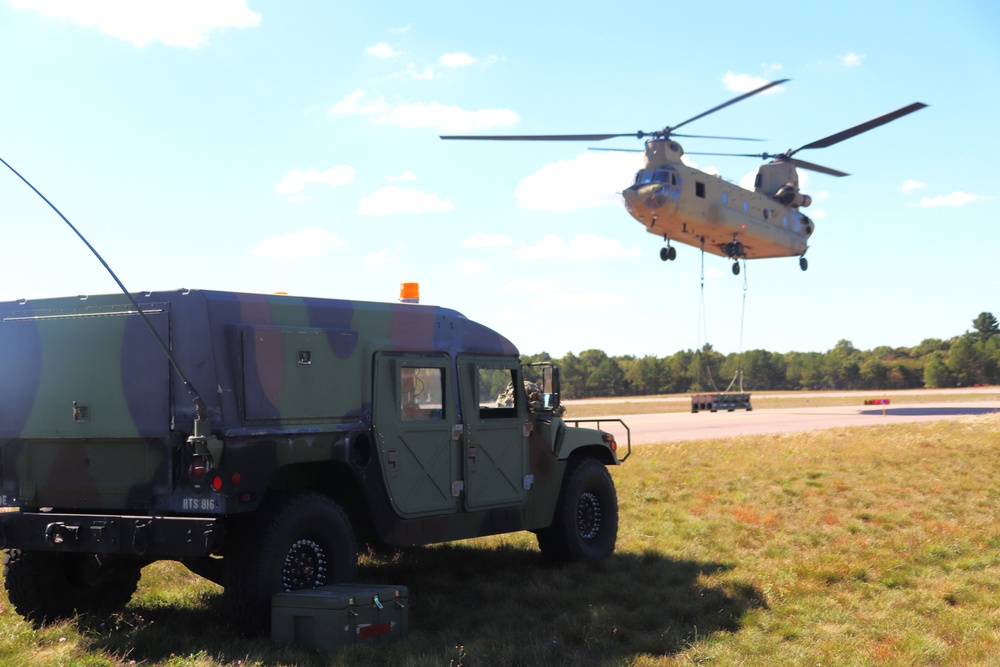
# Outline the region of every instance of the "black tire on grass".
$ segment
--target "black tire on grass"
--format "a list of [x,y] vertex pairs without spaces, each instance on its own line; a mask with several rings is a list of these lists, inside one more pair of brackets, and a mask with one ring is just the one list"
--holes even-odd
[[37,626],[49,622],[72,617],[78,614],[109,614],[124,608],[136,591],[141,574],[142,563],[104,555],[81,553],[31,552],[18,549],[6,549],[3,558],[4,584],[11,602],[19,613]]
[[336,502],[324,495],[312,491],[278,495],[265,503],[253,518],[245,518],[230,531],[225,545],[225,595],[231,611],[231,621],[247,634],[260,634],[269,630],[271,599],[277,593],[355,581],[357,574],[357,549],[353,529],[345,512]]
[[551,526],[536,532],[539,547],[546,560],[559,563],[608,558],[614,551],[617,537],[618,519],[617,498],[613,481],[605,466],[594,458],[587,457],[571,461],[567,470],[553,522]]

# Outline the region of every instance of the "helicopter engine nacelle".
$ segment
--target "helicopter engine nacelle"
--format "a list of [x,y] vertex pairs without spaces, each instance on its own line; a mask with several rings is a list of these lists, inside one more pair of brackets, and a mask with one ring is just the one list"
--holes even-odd
[[800,193],[797,187],[791,183],[785,183],[775,194],[776,199],[786,206],[801,207],[807,207],[811,205],[811,196]]

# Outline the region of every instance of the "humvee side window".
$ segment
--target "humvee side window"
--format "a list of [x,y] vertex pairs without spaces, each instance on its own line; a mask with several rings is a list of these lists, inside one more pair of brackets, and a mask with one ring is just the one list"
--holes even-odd
[[478,391],[479,415],[481,419],[517,417],[516,401],[518,393],[514,391],[514,373],[512,369],[506,368],[489,368],[479,367],[478,372]]
[[408,367],[401,367],[401,389],[400,410],[402,418],[408,420],[423,420],[444,419],[444,395],[443,391],[444,383],[443,379],[444,369],[438,368]]

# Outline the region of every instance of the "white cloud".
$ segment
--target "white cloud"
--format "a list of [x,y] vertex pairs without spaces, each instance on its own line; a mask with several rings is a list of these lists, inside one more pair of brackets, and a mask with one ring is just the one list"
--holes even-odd
[[996,199],[996,197],[989,197],[958,191],[946,195],[933,197],[926,197],[922,198],[918,206],[922,208],[943,207],[960,207],[976,201],[983,201]]
[[813,202],[821,202],[828,201],[831,195],[830,195],[829,191],[821,190],[811,195]]
[[444,53],[439,59],[439,63],[443,66],[451,68],[456,68],[470,65],[476,63],[478,59],[466,53],[456,52],[454,53]]
[[391,182],[404,182],[413,181],[417,179],[414,173],[408,170],[399,176],[396,177],[389,175],[385,178]]
[[508,109],[486,109],[471,111],[455,106],[448,106],[433,102],[428,104],[420,103],[402,104],[392,109],[388,114],[388,120],[402,127],[409,128],[436,128],[441,131],[461,133],[485,128],[514,125],[520,119],[516,113]]
[[390,78],[407,78],[415,80],[428,80],[434,78],[434,71],[428,66],[426,66],[422,69],[420,69],[414,64],[410,62],[405,70],[393,74]]
[[469,274],[477,274],[486,273],[488,269],[487,265],[481,260],[477,258],[470,258],[468,259],[461,259],[456,261],[458,273]]
[[643,166],[643,155],[639,153],[587,151],[569,160],[548,164],[521,181],[516,188],[515,195],[521,207],[529,210],[565,212],[580,208],[621,204],[620,192],[630,184],[636,171]]
[[862,53],[861,55],[852,52],[840,58],[840,62],[843,66],[852,67],[860,66],[865,57]]
[[276,236],[270,237],[259,242],[252,252],[252,255],[282,260],[294,260],[318,256],[346,245],[344,241],[331,232],[316,228],[308,228],[295,232],[291,232]]
[[910,179],[906,179],[900,187],[899,190],[905,193],[909,193],[918,190],[926,188],[927,184],[926,183]]
[[587,261],[603,259],[619,259],[637,256],[642,252],[636,248],[626,250],[617,239],[601,237],[591,233],[576,235],[568,244],[561,238],[553,234],[546,235],[534,246],[522,248],[514,251],[514,255],[520,259],[529,261],[558,259],[580,261]]
[[808,212],[808,216],[815,220],[819,220],[824,219],[828,216],[827,211],[821,209],[810,209]]
[[506,247],[513,246],[514,242],[509,236],[501,234],[492,235],[484,232],[478,232],[477,234],[465,239],[461,243],[461,247]]
[[313,183],[321,183],[332,186],[344,185],[353,181],[355,173],[353,167],[346,165],[339,165],[321,172],[314,167],[304,171],[298,168],[293,169],[285,174],[281,182],[274,186],[275,191],[285,194],[294,194],[304,189],[306,185]]
[[412,24],[408,24],[398,28],[393,28],[389,31],[396,34],[404,33],[408,32],[412,27]]
[[441,131],[461,133],[493,127],[513,125],[519,121],[518,114],[508,109],[496,109],[466,110],[454,105],[450,106],[434,102],[430,103],[413,103],[403,104],[392,107],[383,98],[371,99],[366,97],[362,88],[346,96],[330,109],[331,114],[355,113],[373,116],[372,122],[390,122],[405,128],[435,128]]
[[363,262],[366,268],[370,270],[377,270],[389,265],[397,263],[399,261],[398,257],[390,257],[390,250],[382,249],[376,253],[368,254],[363,258]]
[[330,109],[330,113],[336,114],[345,113],[373,114],[378,113],[383,113],[389,110],[389,105],[381,98],[373,100],[365,98],[365,94],[363,89],[359,89],[344,97]]
[[682,163],[695,169],[698,169],[703,172],[710,175],[719,176],[720,172],[717,167],[713,166],[700,167],[698,163],[693,160],[688,154],[684,154],[681,158]]
[[[723,84],[728,90],[741,93],[745,93],[761,87],[765,85],[769,82],[767,78],[745,74],[739,74],[729,71],[723,76]],[[763,94],[772,94],[784,90],[784,86],[776,86],[760,93]]]
[[381,58],[391,58],[403,54],[403,51],[394,50],[388,43],[380,42],[375,45],[367,48],[366,47],[365,54],[372,55]]
[[202,0],[147,0],[143,2],[123,0],[7,0],[9,5],[16,9],[34,10],[45,17],[71,21],[86,26],[95,26],[102,32],[140,47],[152,42],[161,42],[168,46],[191,48],[198,48],[207,42],[211,31],[219,29],[257,27],[261,22],[261,16],[247,7],[246,0],[215,0],[209,3]]
[[389,215],[399,213],[409,213],[440,212],[452,210],[453,204],[449,199],[442,200],[437,195],[413,188],[403,188],[393,185],[387,185],[367,197],[363,198],[356,212],[363,215]]
[[320,109],[320,106],[317,104],[312,104],[308,106],[303,110],[303,115],[308,115],[314,113]]

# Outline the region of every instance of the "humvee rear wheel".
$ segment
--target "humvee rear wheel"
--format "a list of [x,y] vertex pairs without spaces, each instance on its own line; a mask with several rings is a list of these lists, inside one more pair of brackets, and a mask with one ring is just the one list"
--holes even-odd
[[540,549],[545,559],[556,562],[565,562],[608,558],[614,551],[617,536],[618,518],[617,498],[613,482],[605,466],[595,459],[589,457],[572,461],[568,467],[552,526],[536,532]]
[[4,584],[11,602],[21,615],[38,625],[43,623],[86,613],[109,613],[122,609],[129,601],[136,590],[141,574],[141,564],[123,559],[83,553],[26,552],[18,549],[4,550],[3,564]]
[[263,632],[269,628],[271,597],[277,593],[355,581],[357,572],[357,551],[354,533],[346,513],[335,501],[319,493],[305,492],[279,496],[267,502],[258,512],[259,516],[250,517],[235,525],[228,536],[225,551],[225,595],[231,608],[232,622],[251,635]]

